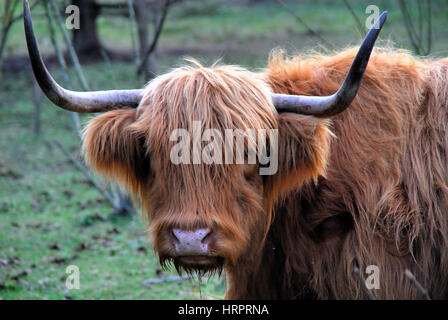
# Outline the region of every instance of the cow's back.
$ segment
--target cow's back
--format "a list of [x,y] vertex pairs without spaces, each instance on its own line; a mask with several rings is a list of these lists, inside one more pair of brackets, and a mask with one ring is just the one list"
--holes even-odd
[[[285,283],[301,282],[305,289],[320,298],[367,298],[353,272],[355,265],[363,272],[369,264],[378,266],[380,273],[380,289],[372,291],[379,298],[421,298],[420,294],[404,275],[404,270],[409,268],[435,299],[445,297],[448,284],[444,280],[448,274],[448,170],[448,113],[448,59],[435,62],[417,60],[403,52],[380,50],[371,59],[357,97],[350,108],[332,120],[332,130],[336,137],[332,140],[330,160],[325,178],[321,178],[317,185],[310,183],[288,197],[286,201],[276,208],[276,217],[271,234],[283,254],[287,256],[285,267]],[[281,69],[271,64],[271,82],[274,92],[323,95],[333,93],[341,82],[353,58],[354,50],[349,50],[332,57],[315,57],[308,60],[286,61]],[[293,293],[296,287],[285,285],[285,291]]]

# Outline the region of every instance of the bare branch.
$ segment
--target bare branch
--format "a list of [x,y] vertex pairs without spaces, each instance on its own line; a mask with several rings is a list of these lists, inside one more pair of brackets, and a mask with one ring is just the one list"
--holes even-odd
[[57,22],[61,31],[72,61],[75,67],[76,72],[78,76],[84,91],[89,91],[89,87],[86,79],[82,71],[80,63],[77,55],[74,48],[64,24],[57,6],[54,0],[49,0],[53,9],[53,13],[55,14]]
[[129,13],[130,25],[131,37],[134,56],[134,60],[137,67],[140,65],[140,56],[137,43],[138,43],[136,26],[137,26],[136,22],[136,18],[133,0],[127,0],[128,9]]
[[33,91],[34,111],[34,136],[39,137],[41,133],[41,114],[42,96],[42,92],[39,87],[37,83],[33,77]]
[[[23,19],[23,12],[19,14],[12,19],[12,23],[14,23],[18,21]],[[30,10],[32,10],[35,6],[41,2],[41,0],[36,0],[35,2],[30,5]]]
[[[65,28],[59,11],[54,0],[47,0],[46,5],[47,17],[49,20],[50,29],[52,41],[56,51],[58,59],[63,71],[64,76],[68,84],[70,83],[67,71],[67,67],[61,50],[56,39],[50,11],[50,4],[51,4],[53,11],[64,38],[67,47],[72,61],[75,67],[76,72],[80,81],[84,91],[88,91],[89,87],[80,65],[79,60],[69,36]],[[130,204],[130,200],[126,193],[120,188],[118,187],[119,192],[117,197],[114,196],[99,185],[89,174],[86,168],[78,161],[72,157],[70,155],[67,151],[63,149],[62,145],[56,142],[57,146],[67,155],[72,162],[111,203],[116,213],[124,215],[132,211],[132,205]],[[73,116],[79,137],[81,138],[81,134],[78,114],[73,112]],[[106,53],[107,52],[102,52],[103,57],[108,64],[111,65]]]
[[415,52],[420,55],[427,55],[430,53],[432,45],[432,28],[431,5],[431,0],[424,1],[427,5],[426,9],[427,21],[427,36],[426,50],[423,41],[424,36],[423,33],[424,10],[422,2],[418,1],[418,27],[414,26],[414,20],[411,16],[404,1],[405,0],[399,0],[399,4],[405,26],[410,40]]
[[427,3],[428,28],[427,33],[428,33],[427,36],[427,50],[424,55],[428,55],[430,53],[432,46],[432,17],[431,13],[432,9],[431,0],[428,0]]
[[309,26],[305,22],[302,18],[297,15],[281,0],[276,0],[282,7],[300,23],[306,28],[308,32],[312,34],[316,37],[318,38],[327,46],[334,48],[334,45],[329,42],[317,32]]
[[425,298],[427,300],[431,300],[429,296],[428,292],[420,283],[415,277],[409,269],[407,269],[406,268],[405,273],[406,276],[417,289]]
[[[45,12],[48,22],[50,33],[50,37],[58,59],[59,64],[62,70],[62,72],[66,85],[68,89],[72,89],[69,76],[68,75],[66,62],[63,55],[62,51],[56,38],[56,35],[53,20],[51,13],[50,3],[47,1],[45,1]],[[81,140],[81,132],[79,116],[76,112],[71,112],[74,121],[76,132]]]
[[87,169],[65,149],[59,141],[53,139],[52,143],[65,155],[78,170],[82,172],[85,177],[96,187],[107,200],[111,203],[114,208],[115,209],[119,209],[117,206],[116,202],[113,197],[92,178],[89,173]]
[[171,2],[167,0],[163,0],[163,3],[159,19],[157,25],[155,29],[153,38],[151,43],[144,55],[139,67],[138,66],[137,72],[139,75],[143,72],[150,55],[151,55],[156,48],[159,39],[164,23],[168,10],[170,3]]
[[349,2],[348,0],[344,0],[344,2],[347,8],[348,8],[356,23],[359,31],[362,36],[363,36],[366,34],[366,30],[364,26],[359,19],[350,3]]
[[1,24],[0,35],[0,78],[1,76],[2,72],[3,57],[5,50],[7,37],[13,23],[13,14],[18,3],[18,0],[13,0],[14,2],[9,1],[11,0],[5,0],[4,5],[4,14],[2,18]]
[[143,285],[145,286],[150,284],[163,283],[168,282],[181,281],[183,280],[192,278],[193,277],[189,275],[186,275],[182,276],[177,276],[173,277],[165,278],[149,279],[142,282]]
[[[4,0],[4,14],[0,22],[1,23],[0,28],[0,82],[1,84],[3,62],[3,58],[5,53],[6,44],[8,35],[12,25],[23,17],[23,13],[16,16],[14,14],[16,8],[20,1],[18,0]],[[31,8],[35,7],[41,0],[37,0],[31,4]]]
[[410,16],[406,6],[404,0],[399,0],[400,9],[402,13],[404,23],[406,28],[412,45],[417,53],[420,54],[420,40],[414,29],[414,27],[412,23],[412,19]]

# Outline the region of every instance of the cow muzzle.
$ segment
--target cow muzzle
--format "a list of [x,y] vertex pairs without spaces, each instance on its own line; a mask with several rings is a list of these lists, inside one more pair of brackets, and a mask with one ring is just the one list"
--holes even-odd
[[171,241],[174,252],[174,263],[177,269],[180,267],[186,270],[207,271],[216,270],[221,268],[223,261],[223,259],[216,254],[213,249],[215,245],[215,234],[210,228],[202,228],[200,229],[192,230],[172,229],[171,236]]
[[208,228],[204,228],[200,229],[192,230],[172,229],[172,242],[174,249],[174,251],[177,257],[188,256],[206,256],[210,255],[210,246],[213,240],[213,232]]

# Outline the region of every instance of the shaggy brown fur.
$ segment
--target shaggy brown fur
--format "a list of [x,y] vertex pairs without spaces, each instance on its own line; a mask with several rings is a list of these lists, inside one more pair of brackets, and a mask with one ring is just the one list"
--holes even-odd
[[[371,291],[377,298],[422,298],[404,275],[405,268],[410,269],[434,298],[447,298],[448,282],[448,128],[448,61],[419,61],[402,51],[376,50],[371,58],[357,97],[348,110],[329,120],[287,113],[277,114],[269,98],[269,92],[312,95],[329,95],[338,89],[356,53],[354,49],[334,55],[286,59],[280,54],[274,54],[265,73],[256,74],[234,67],[184,67],[157,78],[149,84],[145,96],[138,109],[112,111],[92,119],[86,129],[84,143],[87,161],[95,169],[123,183],[141,203],[148,215],[155,246],[162,263],[176,262],[168,234],[172,227],[191,229],[205,226],[218,231],[213,251],[222,258],[228,281],[227,298],[284,298],[357,299],[366,297],[353,273],[354,265],[365,271],[366,265],[377,265],[380,270],[380,289]],[[173,129],[184,128],[191,133],[193,120],[201,120],[204,128],[279,129],[279,171],[273,176],[259,176],[255,165],[173,165],[170,160],[171,143],[169,136]]]

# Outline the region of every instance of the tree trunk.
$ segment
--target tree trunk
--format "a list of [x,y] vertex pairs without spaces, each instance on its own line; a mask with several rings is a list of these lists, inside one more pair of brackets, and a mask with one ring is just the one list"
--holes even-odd
[[0,83],[1,83],[3,72],[2,74],[4,51],[5,53],[6,41],[7,35],[10,28],[10,26],[5,26],[7,27],[3,27],[1,31],[0,29]]
[[1,84],[2,76],[3,60],[5,52],[7,36],[13,22],[13,17],[14,11],[18,3],[17,0],[12,1],[6,0],[4,4],[3,16],[1,17],[0,44],[0,82]]
[[73,0],[73,4],[79,7],[80,11],[80,29],[73,29],[73,41],[75,50],[80,57],[96,58],[102,58],[102,46],[98,36],[96,24],[96,20],[99,14],[99,8],[94,0]]
[[31,77],[33,80],[33,99],[35,108],[34,111],[34,136],[38,138],[41,134],[41,114],[42,96],[42,92],[33,75]]
[[[150,15],[150,11],[146,0],[134,0],[134,5],[136,16],[136,20],[138,28],[139,45],[139,49],[140,57],[143,58],[150,44],[149,40],[149,31]],[[155,59],[154,54],[151,54],[144,68],[146,81],[150,80],[155,77],[157,72]]]

